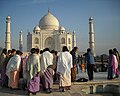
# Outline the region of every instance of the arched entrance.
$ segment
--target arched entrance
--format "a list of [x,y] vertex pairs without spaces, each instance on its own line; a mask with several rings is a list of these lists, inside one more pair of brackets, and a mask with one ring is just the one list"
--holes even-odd
[[55,48],[55,46],[54,39],[50,37],[48,37],[47,39],[46,37],[45,44],[45,48],[49,48],[50,50],[54,50]]

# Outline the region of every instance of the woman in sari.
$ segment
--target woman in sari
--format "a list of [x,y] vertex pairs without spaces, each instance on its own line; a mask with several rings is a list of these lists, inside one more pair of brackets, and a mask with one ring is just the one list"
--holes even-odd
[[116,76],[118,65],[117,59],[115,55],[114,54],[112,49],[110,49],[109,52],[109,56],[108,69],[108,75],[107,79],[114,79]]
[[36,94],[36,92],[40,91],[39,90],[40,76],[39,78],[40,66],[40,62],[39,57],[36,53],[36,52],[35,48],[32,48],[31,51],[31,53],[28,58],[26,64],[25,70],[27,74],[27,83],[28,87],[29,95]]
[[20,51],[16,51],[16,55],[15,55],[12,57],[11,58],[8,63],[6,69],[6,75],[7,75],[9,80],[8,83],[9,83],[8,86],[12,89],[18,89],[19,73],[20,66],[21,60],[21,56],[20,58],[21,52]]

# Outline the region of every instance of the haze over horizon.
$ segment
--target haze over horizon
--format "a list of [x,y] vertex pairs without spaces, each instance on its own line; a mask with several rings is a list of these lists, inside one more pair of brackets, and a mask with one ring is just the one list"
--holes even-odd
[[77,35],[77,45],[79,49],[81,52],[85,52],[89,45],[88,43],[89,41],[89,18],[91,15],[94,19],[94,23],[95,41],[95,47],[96,55],[107,54],[109,49],[112,48],[116,47],[119,51],[120,53],[120,4],[120,0],[0,0],[0,47],[4,48],[5,42],[6,21],[6,18],[9,14],[11,17],[11,36],[12,48],[14,48],[18,49],[19,47],[19,32],[22,31],[23,33],[23,39],[24,43],[23,48],[24,46],[24,51],[26,51],[27,39],[27,33],[28,31],[32,32],[34,27],[39,24],[39,20],[46,14],[47,14],[48,8],[53,15],[56,16],[60,23],[60,26],[64,26],[66,30],[71,32],[75,31]]

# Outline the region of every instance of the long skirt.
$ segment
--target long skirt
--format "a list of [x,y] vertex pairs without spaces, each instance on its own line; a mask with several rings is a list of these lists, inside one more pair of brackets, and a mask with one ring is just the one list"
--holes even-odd
[[44,80],[44,84],[43,85],[45,89],[51,89],[53,85],[53,76],[54,70],[51,68],[47,68],[43,75]]
[[40,89],[40,77],[36,75],[33,79],[31,79],[28,85],[28,90],[33,93],[35,93],[39,91]]
[[69,73],[61,74],[60,72],[60,80],[59,85],[60,87],[64,87],[71,86],[71,74]]
[[11,71],[10,74],[9,83],[9,87],[14,88],[18,88],[19,76],[19,71]]

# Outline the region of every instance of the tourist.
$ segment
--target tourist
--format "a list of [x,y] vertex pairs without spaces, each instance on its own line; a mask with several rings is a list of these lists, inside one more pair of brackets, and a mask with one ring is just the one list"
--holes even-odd
[[40,61],[38,55],[36,54],[36,50],[37,49],[33,48],[31,49],[31,53],[28,58],[26,64],[25,70],[27,74],[27,83],[29,94],[29,95],[36,94],[36,91],[37,93],[40,89],[39,85],[40,81],[39,75],[40,71]]
[[118,50],[114,49],[113,52],[113,78],[117,78],[116,77],[118,78],[119,74],[118,69],[118,64],[117,53],[119,55],[116,51]]
[[5,62],[6,62],[6,67],[8,63],[11,57],[12,57],[16,54],[16,50],[14,49],[10,50],[8,50],[8,51]]
[[10,58],[14,56],[16,53],[16,49],[12,49],[11,51]]
[[52,79],[53,74],[53,70],[54,72],[53,68],[49,67],[52,65],[53,65],[53,54],[51,53],[50,52],[49,48],[45,48],[43,51],[43,52],[40,59],[41,63],[41,67],[42,79],[43,90],[47,92],[47,93],[51,93],[52,89],[51,91],[53,83],[53,77]]
[[115,47],[113,50],[115,56],[116,56],[118,63],[118,68],[116,70],[116,78],[120,77],[119,76],[119,70],[118,69],[120,65],[119,62],[120,64],[120,57],[119,53]]
[[8,84],[9,82],[8,86],[12,89],[18,89],[19,73],[21,60],[21,56],[20,58],[21,52],[20,51],[16,51],[16,54],[12,57],[10,59],[7,65],[6,70],[6,75],[8,76],[9,80],[9,81]]
[[53,77],[53,78],[54,83],[57,79],[56,67],[57,69],[56,65],[57,67],[57,52],[54,50],[51,51],[51,52],[53,55],[53,68],[55,72],[54,76]]
[[1,54],[0,57],[0,85],[3,86],[5,85],[5,75],[6,67],[6,63],[5,62],[7,53],[7,49],[3,49]]
[[57,67],[57,71],[60,75],[60,80],[59,84],[60,90],[61,88],[63,93],[65,90],[70,90],[71,82],[71,68],[73,67],[72,60],[72,56],[68,51],[68,49],[65,45],[62,50],[64,52],[60,53],[60,55],[58,57]]
[[113,73],[113,57],[114,59],[113,54],[113,50],[111,49],[110,48],[109,53],[108,66],[108,74],[107,79],[110,80],[108,79],[113,79],[114,78]]
[[94,75],[93,73],[95,65],[93,53],[92,55],[91,50],[89,47],[87,50],[87,53],[84,54],[87,65],[87,70],[88,76],[90,81],[93,80],[93,76],[94,78],[93,74]]
[[19,75],[19,79],[22,78],[23,78],[23,55],[22,57],[23,53],[21,51],[20,53],[21,61],[20,66]]
[[24,56],[26,57],[23,57],[23,78],[26,79],[27,79],[26,68],[25,70],[26,66],[26,63],[28,58],[30,54],[31,53],[28,53]]
[[71,81],[74,82],[75,82],[76,78],[76,72],[77,62],[77,58],[76,54],[77,56],[78,47],[74,47],[74,49],[70,52],[72,56],[73,64],[73,68],[71,70]]
[[114,54],[116,57],[119,62],[119,60],[120,57],[119,53],[115,47],[113,50]]

